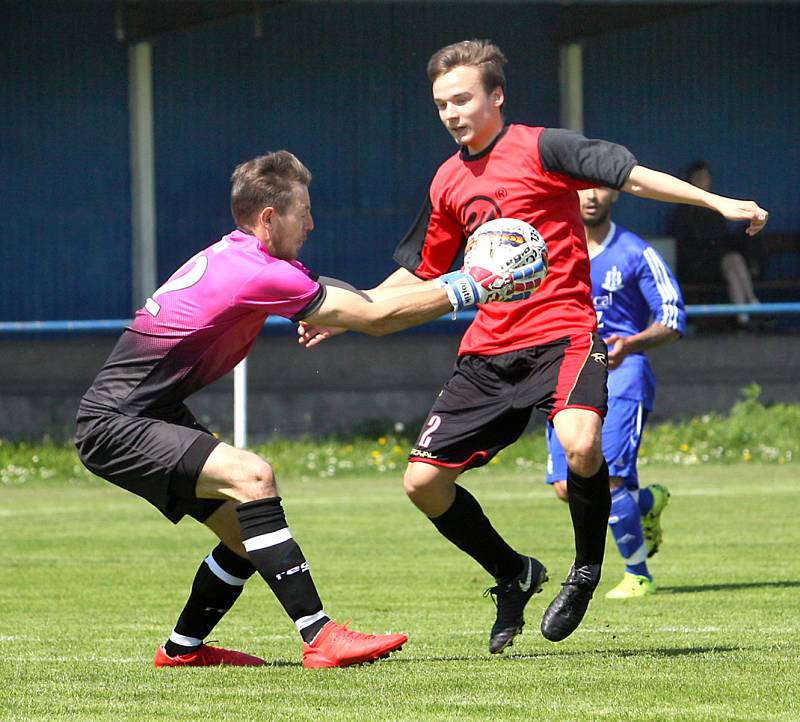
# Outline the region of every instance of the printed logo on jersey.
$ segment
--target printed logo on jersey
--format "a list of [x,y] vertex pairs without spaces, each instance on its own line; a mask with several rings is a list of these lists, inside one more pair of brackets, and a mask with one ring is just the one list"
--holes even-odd
[[602,330],[604,326],[603,318],[606,310],[610,308],[613,304],[613,295],[609,293],[610,294],[599,296],[593,296],[593,302],[597,318],[598,330]]
[[603,289],[613,293],[623,288],[622,275],[617,266],[613,265],[606,273],[605,278],[601,286]]
[[495,196],[499,199],[503,199],[507,197],[508,193],[507,189],[503,187],[500,187],[495,190]]
[[487,196],[474,196],[465,203],[461,211],[464,227],[464,234],[467,238],[472,235],[475,230],[484,223],[502,217],[501,209],[493,199]]

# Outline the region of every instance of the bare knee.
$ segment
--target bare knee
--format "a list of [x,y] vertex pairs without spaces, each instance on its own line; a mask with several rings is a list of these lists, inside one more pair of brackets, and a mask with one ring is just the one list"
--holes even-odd
[[242,502],[251,501],[277,496],[277,487],[274,472],[270,464],[258,456],[256,459],[234,483],[234,490],[238,493],[237,499]]
[[434,477],[419,470],[415,464],[409,464],[404,474],[403,481],[404,490],[407,496],[413,500],[417,496],[425,494],[431,487],[434,482]]
[[562,429],[559,438],[566,457],[568,466],[573,473],[583,477],[590,477],[594,475],[602,464],[601,426],[598,422],[596,425],[585,425],[577,427]]
[[732,253],[726,253],[720,260],[720,268],[723,273],[727,275],[733,273],[736,265],[735,260]]
[[575,440],[573,444],[568,448],[565,447],[565,452],[569,468],[578,475],[584,477],[591,477],[598,471],[603,461],[602,450],[599,437],[595,439],[590,436],[585,436]]
[[552,484],[555,495],[563,502],[568,502],[568,496],[567,483],[564,479],[560,481],[557,481]]
[[434,518],[439,516],[449,509],[455,498],[455,481],[460,473],[460,469],[444,469],[423,463],[412,463],[408,466],[403,479],[405,493],[416,507],[428,516]]
[[725,254],[721,257],[720,265],[723,271],[732,273],[735,272],[747,271],[747,265],[743,256],[738,252],[733,251]]
[[219,444],[212,452],[205,464],[196,485],[197,496],[201,498],[217,498],[230,499],[242,503],[277,496],[278,492],[273,469],[269,463],[254,453],[234,448],[225,444]]
[[583,477],[591,477],[597,472],[603,462],[601,441],[602,419],[594,412],[582,409],[564,409],[554,417],[554,428],[565,454],[569,468],[574,473]]

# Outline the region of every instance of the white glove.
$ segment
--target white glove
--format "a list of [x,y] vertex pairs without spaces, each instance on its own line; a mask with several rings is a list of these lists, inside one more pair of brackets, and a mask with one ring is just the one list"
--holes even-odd
[[540,259],[536,263],[500,273],[495,273],[479,267],[473,267],[467,271],[451,272],[437,279],[437,284],[444,287],[453,306],[454,312],[480,304],[498,301],[507,302],[522,300],[528,298],[541,283],[541,278],[536,278],[536,274],[541,271],[543,263]]

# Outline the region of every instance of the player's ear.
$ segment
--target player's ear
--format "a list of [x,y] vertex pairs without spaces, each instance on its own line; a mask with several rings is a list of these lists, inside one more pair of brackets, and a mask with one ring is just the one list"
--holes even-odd
[[259,214],[259,225],[268,227],[271,223],[271,219],[274,214],[274,207],[269,206],[262,209]]
[[504,102],[504,92],[502,87],[498,86],[492,92],[490,97],[493,105],[498,108],[502,106]]

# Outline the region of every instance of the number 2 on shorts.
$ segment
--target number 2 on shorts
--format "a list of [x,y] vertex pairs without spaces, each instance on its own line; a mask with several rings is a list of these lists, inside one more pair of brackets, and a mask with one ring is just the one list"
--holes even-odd
[[432,415],[427,423],[427,427],[420,437],[419,446],[422,448],[427,448],[430,444],[433,433],[438,429],[441,424],[442,420],[439,415]]

